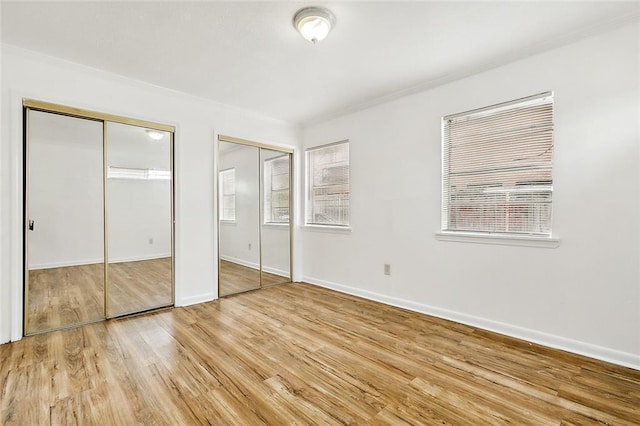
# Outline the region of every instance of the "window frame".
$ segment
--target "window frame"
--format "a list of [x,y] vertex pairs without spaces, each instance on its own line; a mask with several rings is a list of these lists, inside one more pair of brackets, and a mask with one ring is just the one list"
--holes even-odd
[[[218,171],[218,183],[219,181],[218,189],[219,217],[220,215],[219,221],[222,223],[236,223],[237,212],[236,207],[236,192],[235,187],[236,183],[235,178],[235,167],[224,169]],[[224,188],[224,180],[223,173],[227,173],[233,171],[233,181],[234,185],[233,200],[233,219],[225,219],[224,210],[225,210],[224,195],[225,197]]]
[[[262,162],[262,197],[263,225],[272,226],[286,226],[290,224],[291,220],[291,170],[292,172],[291,163],[292,159],[290,153],[283,153],[271,158],[264,159]],[[271,188],[267,191],[266,184],[267,164],[281,159],[286,159],[287,167],[286,178],[287,185],[286,190],[288,195],[286,208],[287,212],[287,219],[279,221],[267,220],[267,192],[274,193],[273,192],[273,167],[269,167],[271,174],[269,181],[271,184]],[[271,211],[273,208],[272,204],[273,198],[271,194],[270,201]],[[274,217],[270,214],[271,220]],[[283,189],[275,191],[285,191]]]
[[[335,142],[306,148],[304,155],[305,167],[305,184],[304,223],[305,228],[310,229],[326,230],[345,231],[350,232],[352,223],[351,220],[351,164],[350,139],[346,139]],[[309,216],[311,207],[312,171],[310,163],[310,153],[319,150],[342,144],[347,145],[347,163],[349,180],[347,184],[348,188],[348,202],[347,206],[348,210],[348,220],[346,224],[329,223],[309,222]]]
[[[548,102],[552,104],[552,115],[554,106],[554,93],[550,91],[526,97],[463,112],[442,117],[441,122],[441,206],[440,231],[436,233],[436,238],[441,241],[455,241],[471,243],[478,243],[555,248],[559,246],[559,239],[555,237],[552,225],[552,206],[549,215],[549,233],[520,232],[507,230],[499,232],[489,230],[481,231],[449,229],[451,209],[449,204],[451,195],[448,186],[450,174],[447,167],[448,161],[446,157],[449,153],[448,123],[452,120],[483,114],[491,115],[529,105],[542,104]],[[549,191],[550,202],[553,206],[553,155],[550,161],[550,171],[552,178]],[[552,132],[551,148],[554,143]]]

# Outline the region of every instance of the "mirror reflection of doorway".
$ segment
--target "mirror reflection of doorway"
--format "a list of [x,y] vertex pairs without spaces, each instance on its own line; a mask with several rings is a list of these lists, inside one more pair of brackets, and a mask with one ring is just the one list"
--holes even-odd
[[291,180],[291,152],[250,142],[220,135],[218,147],[218,166],[219,268],[219,296],[225,296],[291,281],[291,198],[290,194]]
[[95,113],[57,105],[25,100],[25,185],[24,212],[25,274],[24,331],[26,335],[61,329],[124,315],[173,305],[173,173],[172,169],[173,127]]

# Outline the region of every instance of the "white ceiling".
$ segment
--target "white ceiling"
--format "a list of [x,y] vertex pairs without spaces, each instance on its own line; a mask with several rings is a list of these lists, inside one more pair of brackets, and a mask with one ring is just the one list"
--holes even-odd
[[[269,2],[16,2],[2,1],[2,42],[7,43],[228,104],[256,111],[269,116],[297,123],[308,123],[414,91],[434,86],[590,35],[639,18],[639,1],[613,2],[496,2]],[[293,28],[291,21],[296,10],[308,5],[327,6],[336,16],[337,24],[326,40],[316,45],[306,42]]]

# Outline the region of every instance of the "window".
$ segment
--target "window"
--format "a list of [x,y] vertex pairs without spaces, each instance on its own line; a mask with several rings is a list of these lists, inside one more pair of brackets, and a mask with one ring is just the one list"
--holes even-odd
[[117,167],[109,166],[107,173],[107,179],[128,179],[151,180],[171,180],[171,170],[144,169],[138,168]]
[[225,221],[235,221],[236,217],[235,206],[235,168],[219,171],[219,200],[220,220]]
[[315,225],[349,226],[350,208],[349,204],[350,194],[349,147],[348,141],[338,143],[310,149],[306,151],[307,182],[306,224]]
[[500,234],[519,234],[550,237],[552,204],[553,103],[552,92],[443,118],[443,162],[442,231],[452,231]]
[[290,180],[289,169],[289,155],[287,154],[272,158],[264,161],[264,178],[263,182],[264,188],[264,223],[289,223],[289,186]]

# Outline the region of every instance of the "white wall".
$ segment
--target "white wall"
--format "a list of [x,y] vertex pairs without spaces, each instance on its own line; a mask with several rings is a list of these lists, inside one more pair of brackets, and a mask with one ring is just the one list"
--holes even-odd
[[[171,255],[171,181],[162,179],[120,179],[111,177],[107,179],[107,209],[109,262],[120,262],[167,257]],[[107,164],[112,167],[148,170],[171,171],[171,140],[169,132],[164,132],[164,137],[158,141],[150,139],[143,128],[117,123],[107,123]]]
[[290,277],[290,234],[288,225],[284,225],[262,224],[262,238],[261,238],[263,250],[262,257],[263,271],[285,277]]
[[110,263],[124,262],[162,258],[171,256],[171,186],[169,180],[136,180],[114,179],[108,181],[107,215],[108,221],[108,259]]
[[259,268],[260,258],[260,243],[259,188],[259,147],[238,145],[231,150],[220,155],[220,170],[235,168],[236,206],[236,220],[232,222],[220,222],[220,254],[223,259],[233,261],[250,267]]
[[0,274],[0,342],[19,338],[21,334],[22,298],[22,134],[21,99],[25,97],[103,112],[175,125],[177,129],[175,142],[176,200],[175,252],[176,256],[176,304],[183,305],[213,299],[217,294],[217,278],[214,203],[214,179],[215,173],[214,140],[218,133],[295,148],[299,134],[298,128],[291,124],[213,102],[30,52],[10,46],[2,45],[2,101],[1,195],[0,215],[2,240]]
[[104,262],[103,203],[103,160],[102,123],[35,111],[31,111],[29,121],[29,218],[34,221],[34,230],[27,232],[29,269],[36,269]]
[[[302,236],[304,280],[379,300],[626,365],[640,368],[639,171],[639,32],[637,23],[442,86],[305,128],[303,140],[306,147],[347,139],[351,140],[352,233],[334,233],[305,229]],[[448,115],[550,90],[555,93],[553,234],[561,239],[557,249],[437,241],[434,236],[440,225],[441,167],[441,116]],[[391,263],[391,276],[383,276],[383,263]]]

